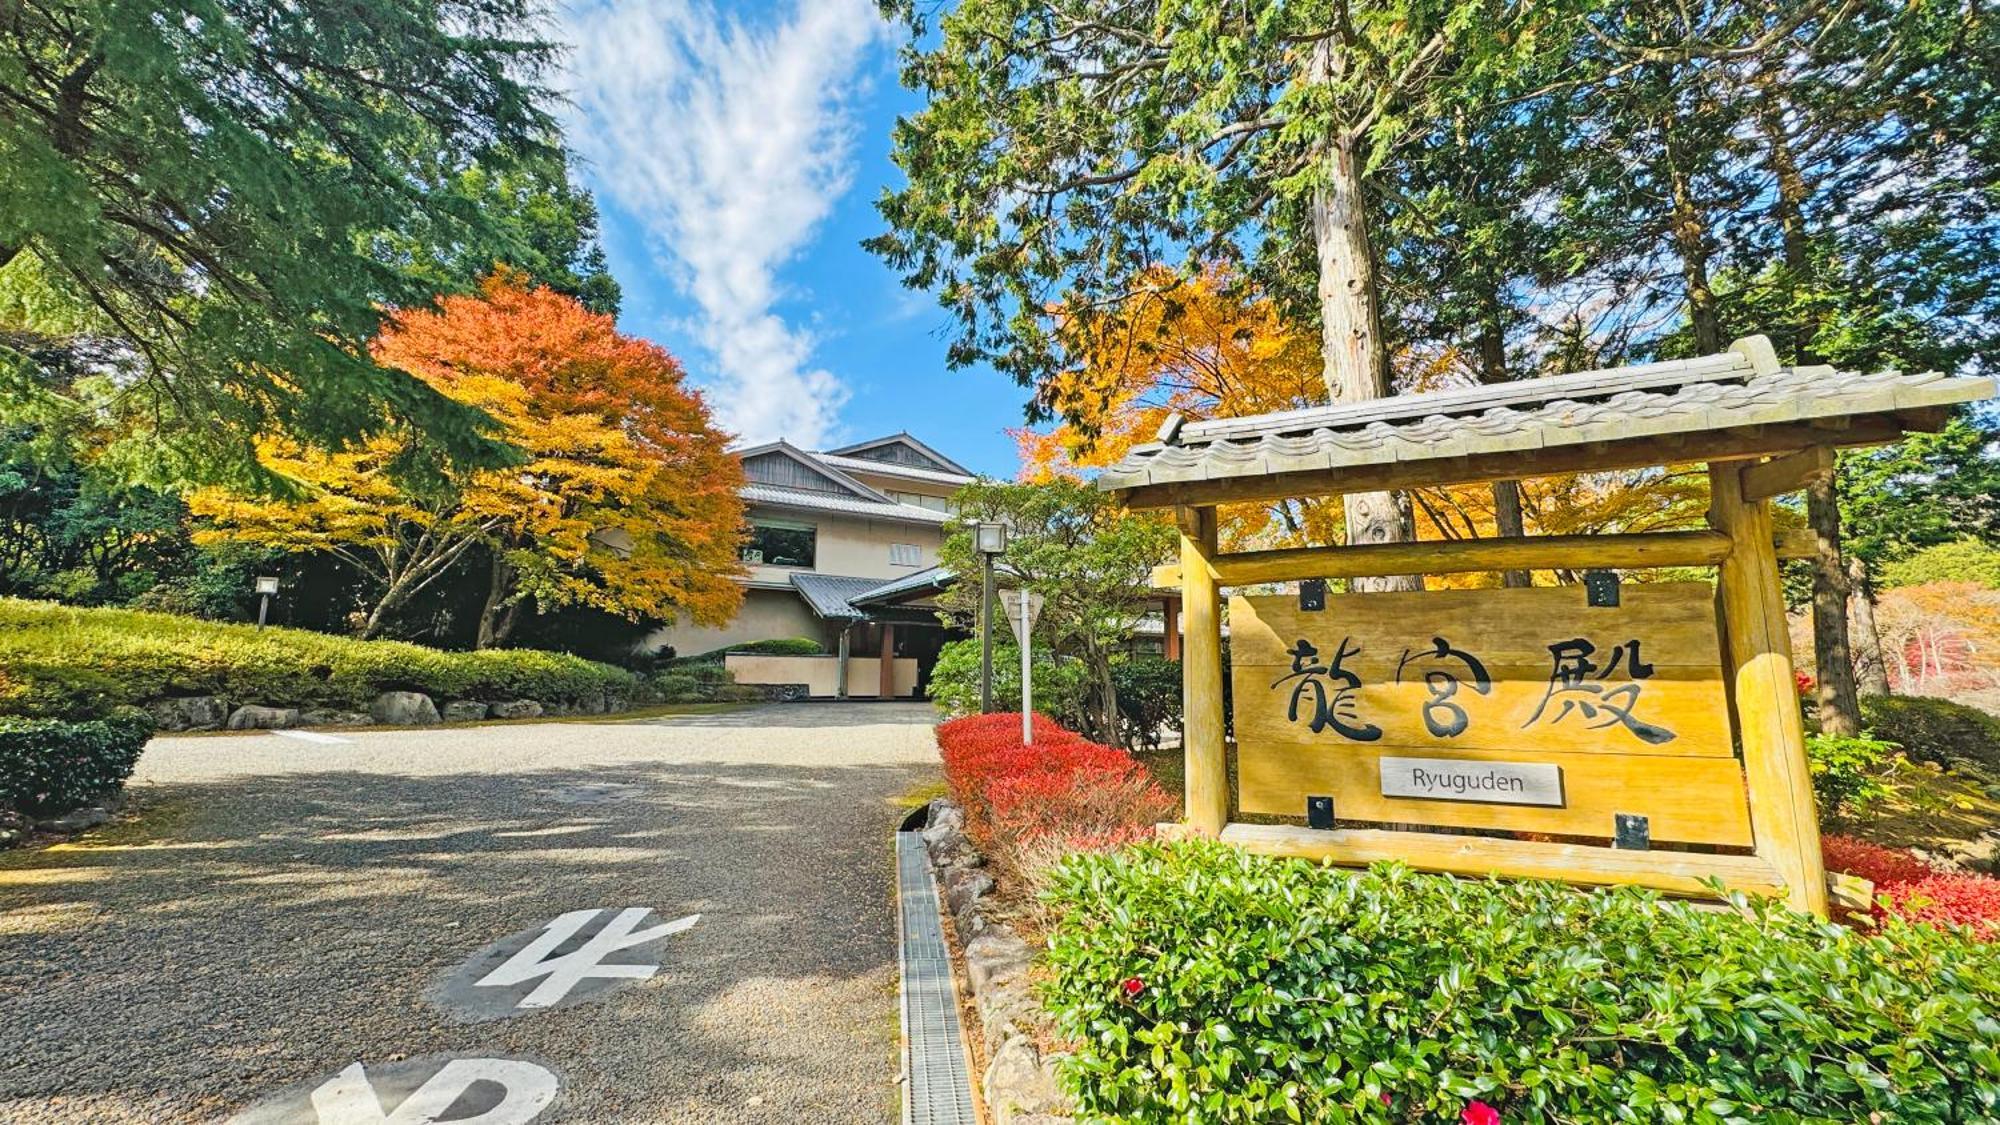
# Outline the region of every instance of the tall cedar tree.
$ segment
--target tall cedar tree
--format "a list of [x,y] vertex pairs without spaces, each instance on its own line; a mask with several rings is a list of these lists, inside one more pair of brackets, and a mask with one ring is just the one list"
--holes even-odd
[[356,622],[360,636],[379,634],[393,612],[475,550],[488,555],[489,590],[478,633],[479,648],[505,643],[526,601],[544,608],[581,604],[634,619],[725,624],[740,605],[741,470],[698,393],[686,387],[680,364],[655,344],[619,334],[609,316],[589,312],[572,298],[500,276],[489,280],[478,297],[445,297],[437,311],[414,311],[398,317],[375,346],[378,358],[413,372],[437,391],[503,421],[505,438],[525,451],[524,465],[452,474],[436,486],[414,485],[389,471],[399,459],[423,455],[423,447],[382,437],[354,449],[324,455],[279,438],[260,445],[267,469],[298,482],[299,498],[274,500],[211,489],[193,495],[190,506],[212,526],[204,537],[244,540],[295,550],[327,552],[370,579],[378,594]]
[[[522,159],[552,159],[546,139],[555,133],[539,81],[555,49],[532,34],[539,6],[527,0],[23,0],[0,7],[0,236],[0,268],[31,255],[63,296],[92,310],[140,357],[145,386],[185,440],[279,428],[310,442],[333,445],[399,425],[423,433],[455,462],[495,465],[509,456],[480,412],[441,395],[422,380],[377,363],[367,349],[387,307],[419,305],[432,294],[418,272],[376,252],[381,237],[418,231],[429,245],[495,246],[506,239],[457,178],[474,165],[500,172]],[[33,359],[0,340],[0,371],[16,372]]]
[[[884,6],[912,26],[903,81],[928,96],[928,107],[897,124],[894,156],[910,181],[878,204],[891,230],[870,243],[915,286],[935,289],[960,326],[949,355],[955,364],[985,359],[1028,385],[1064,370],[1063,331],[1052,322],[1108,316],[1149,289],[1160,261],[1239,263],[1254,272],[1291,273],[1311,259],[1324,385],[1336,402],[1376,398],[1391,390],[1370,181],[1471,77],[1509,71],[1561,47],[1565,3],[1535,5],[1501,0],[1319,0],[1300,4],[1128,3],[1117,0],[962,0],[929,28],[929,4],[890,0]],[[1347,498],[1347,538],[1354,543],[1409,538],[1408,515],[1387,493]]]

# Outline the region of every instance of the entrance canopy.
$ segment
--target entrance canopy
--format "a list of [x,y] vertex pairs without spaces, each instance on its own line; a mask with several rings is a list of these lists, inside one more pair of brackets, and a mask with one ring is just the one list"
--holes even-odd
[[1157,508],[1419,487],[1668,464],[1782,455],[1813,447],[1861,446],[1895,441],[1906,431],[1937,430],[1951,406],[1992,396],[1992,379],[1925,374],[1839,372],[1827,366],[1779,366],[1768,339],[1758,335],[1717,355],[1247,417],[1184,423],[1170,418],[1159,442],[1138,447],[1098,479],[1098,487],[1117,493],[1129,508]]

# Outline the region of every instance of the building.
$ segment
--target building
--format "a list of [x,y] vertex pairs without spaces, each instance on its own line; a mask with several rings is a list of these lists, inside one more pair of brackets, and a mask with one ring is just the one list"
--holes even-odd
[[953,517],[948,497],[975,477],[967,470],[906,432],[821,452],[806,451],[782,440],[741,450],[748,537],[741,554],[747,569],[744,604],[735,619],[719,629],[680,624],[654,633],[645,645],[687,657],[757,641],[803,637],[818,641],[826,655],[815,657],[733,655],[727,659],[739,682],[804,685],[803,695],[830,697],[921,697],[939,649],[952,637],[929,607],[929,598],[950,577],[937,569],[938,553]]

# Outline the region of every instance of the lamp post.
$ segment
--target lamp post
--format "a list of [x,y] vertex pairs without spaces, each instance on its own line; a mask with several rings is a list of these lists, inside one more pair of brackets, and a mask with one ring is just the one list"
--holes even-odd
[[982,521],[975,524],[974,545],[983,561],[982,594],[980,609],[981,652],[981,714],[992,712],[992,625],[994,594],[994,568],[996,558],[1005,550],[1007,542],[1007,526],[997,521]]
[[273,576],[260,576],[255,579],[255,591],[260,597],[257,627],[260,631],[265,626],[269,603],[272,596],[278,593],[280,580]]

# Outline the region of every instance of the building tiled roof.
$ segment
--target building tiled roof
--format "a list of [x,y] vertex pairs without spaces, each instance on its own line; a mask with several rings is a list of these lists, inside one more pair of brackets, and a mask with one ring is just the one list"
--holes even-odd
[[760,484],[747,484],[740,490],[745,503],[806,510],[832,512],[931,525],[943,525],[952,519],[950,514],[905,504],[877,502],[856,497]]
[[906,595],[933,591],[947,587],[957,580],[954,572],[944,567],[933,566],[900,578],[881,583],[850,599],[856,605],[878,605],[889,604]]
[[889,462],[825,453],[813,453],[812,457],[817,461],[846,472],[863,472],[942,484],[960,485],[976,479],[970,475],[932,470]]
[[[1135,447],[1123,461],[1099,475],[1097,487],[1111,491],[1301,471],[1346,469],[1597,443],[1946,406],[1989,398],[1996,388],[1989,378],[1922,374],[1841,372],[1825,366],[1777,367],[1761,337],[1721,355],[1249,417],[1167,425],[1163,441]],[[1839,445],[1841,431],[1828,428],[1824,440]]]
[[866,614],[850,605],[848,599],[883,585],[880,579],[850,577],[809,573],[793,573],[790,582],[817,615],[824,619],[850,621],[862,619]]

